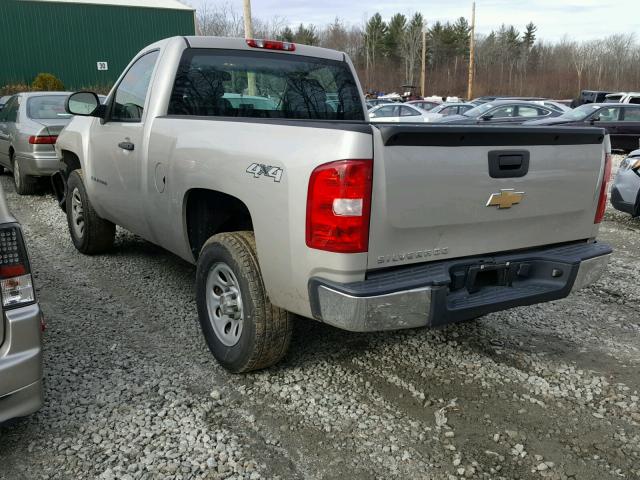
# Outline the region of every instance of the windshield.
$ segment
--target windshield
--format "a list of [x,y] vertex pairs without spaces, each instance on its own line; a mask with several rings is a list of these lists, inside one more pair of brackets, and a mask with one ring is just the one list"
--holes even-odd
[[589,104],[584,104],[572,110],[566,112],[561,115],[558,119],[576,120],[583,120],[595,111],[601,107],[599,105]]
[[33,119],[66,119],[71,117],[65,110],[65,101],[67,97],[66,95],[50,95],[48,96],[38,96],[29,98],[27,102],[27,117]]
[[463,115],[470,117],[478,117],[494,107],[494,105],[490,103],[484,103],[463,113]]
[[245,52],[234,50],[208,49],[188,49],[184,53],[180,63],[167,113],[177,115],[216,116],[331,120],[364,120],[364,112],[356,82],[346,62],[260,51]]

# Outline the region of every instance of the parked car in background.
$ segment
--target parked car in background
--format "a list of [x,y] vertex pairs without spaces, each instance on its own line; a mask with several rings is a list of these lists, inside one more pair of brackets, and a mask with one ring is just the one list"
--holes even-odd
[[370,107],[372,107],[384,104],[395,103],[390,100],[386,99],[382,99],[378,98],[379,99],[368,99],[366,100],[367,104],[372,106]]
[[0,111],[2,110],[7,102],[11,97],[12,96],[3,96],[1,97],[0,98]]
[[467,102],[477,106],[481,105],[485,103],[492,102],[500,100],[525,101],[534,101],[547,100],[542,97],[530,97],[508,96],[482,96]]
[[0,169],[12,170],[17,193],[22,195],[35,193],[38,177],[47,177],[58,171],[58,162],[54,147],[58,134],[69,122],[72,116],[65,111],[65,102],[70,93],[67,92],[30,92],[13,95],[0,114]]
[[600,91],[582,90],[574,106],[579,106],[584,104],[593,103],[601,103],[605,101],[606,95],[613,93],[609,91]]
[[640,104],[640,92],[619,92],[618,93],[608,94],[605,98],[604,103],[619,103]]
[[460,115],[453,115],[440,118],[436,122],[443,123],[468,124],[479,124],[488,123],[497,124],[510,123],[515,124],[522,123],[531,119],[538,119],[552,117],[560,115],[559,112],[535,103],[510,100],[495,100],[478,106],[468,110]]
[[429,111],[434,108],[442,104],[440,103],[442,102],[438,103],[434,101],[420,100],[414,100],[412,101],[405,102],[405,104],[416,106],[426,111]]
[[438,114],[444,117],[454,115],[461,115],[467,111],[475,107],[476,106],[470,103],[459,102],[457,103],[444,103],[430,110],[429,113],[434,114]]
[[38,410],[43,404],[41,331],[44,324],[41,311],[36,299],[28,254],[20,226],[11,215],[7,207],[3,191],[0,186],[0,287],[1,293],[0,314],[0,423],[13,418],[28,415]]
[[628,213],[634,217],[640,216],[640,150],[633,150],[621,163],[613,183],[611,190],[611,203],[617,210]]
[[418,107],[408,104],[395,104],[390,104],[380,105],[369,110],[369,117],[371,122],[398,122],[402,123],[421,122],[427,122],[437,120],[441,115],[431,113]]
[[592,126],[604,128],[610,136],[612,149],[618,150],[631,151],[639,148],[640,134],[640,105],[624,104],[598,103],[600,104],[585,104],[554,118],[544,119],[526,122],[525,125],[545,125]]

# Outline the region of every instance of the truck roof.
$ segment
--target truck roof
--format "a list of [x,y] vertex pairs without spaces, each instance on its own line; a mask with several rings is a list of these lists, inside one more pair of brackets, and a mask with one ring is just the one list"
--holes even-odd
[[297,55],[314,57],[342,61],[345,59],[345,54],[339,51],[318,47],[310,46],[293,42],[297,48],[292,52],[266,50],[249,47],[246,43],[246,40],[242,38],[216,37],[212,36],[188,36],[184,37],[192,48],[211,48],[266,51],[278,54]]

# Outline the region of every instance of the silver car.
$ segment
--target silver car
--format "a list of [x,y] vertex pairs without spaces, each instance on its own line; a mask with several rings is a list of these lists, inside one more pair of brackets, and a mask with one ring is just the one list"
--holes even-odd
[[640,216],[640,149],[632,152],[622,161],[615,178],[611,190],[611,204],[618,210],[630,214],[635,217]]
[[17,193],[22,195],[35,193],[38,177],[49,176],[58,170],[58,162],[54,147],[58,134],[69,122],[72,116],[65,112],[64,106],[69,92],[30,92],[13,95],[0,112],[0,170],[6,169],[13,171]]
[[418,123],[433,121],[443,115],[432,113],[410,104],[392,103],[390,104],[382,104],[372,108],[369,111],[369,117],[371,122],[400,123],[411,123],[420,122]]
[[41,332],[44,325],[40,308],[36,300],[28,255],[20,226],[8,211],[3,192],[0,187],[0,295],[1,299],[0,336],[0,423],[13,418],[28,415],[38,410],[43,404],[42,362]]

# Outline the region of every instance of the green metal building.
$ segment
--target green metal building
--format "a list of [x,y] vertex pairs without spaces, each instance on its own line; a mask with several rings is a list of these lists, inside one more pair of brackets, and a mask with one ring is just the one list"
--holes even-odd
[[195,10],[176,0],[0,0],[0,87],[11,84],[30,84],[38,73],[51,73],[60,79],[69,90],[91,87],[104,87],[112,85],[135,54],[143,47],[163,38],[179,35],[195,35]]

